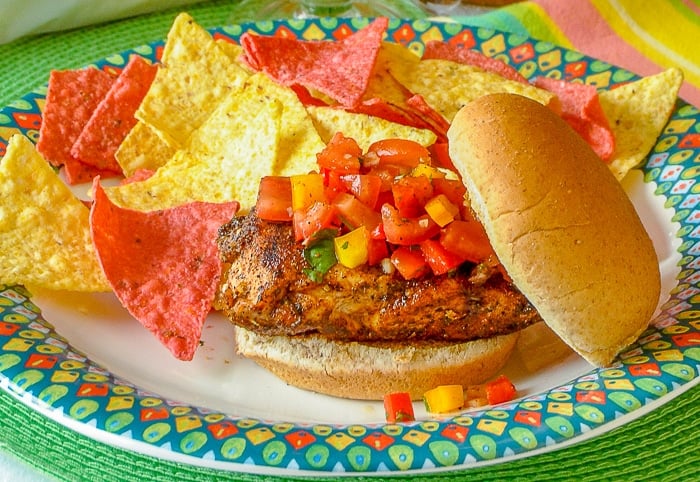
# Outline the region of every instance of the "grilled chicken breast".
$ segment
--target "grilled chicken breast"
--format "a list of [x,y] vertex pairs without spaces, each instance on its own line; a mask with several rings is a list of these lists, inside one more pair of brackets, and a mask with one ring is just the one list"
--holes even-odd
[[223,312],[233,323],[262,334],[273,335],[298,335],[319,334],[330,339],[348,341],[388,341],[407,340],[464,341],[514,332],[542,319],[520,292],[494,269],[486,279],[475,282],[471,264],[449,275],[427,277],[415,280],[405,280],[394,274],[387,274],[378,266],[365,266],[349,269],[337,264],[327,272],[322,282],[312,281],[304,272],[309,266],[303,255],[303,246],[295,242],[291,224],[265,222],[252,213],[235,218],[221,228],[217,240],[224,269],[215,307]]

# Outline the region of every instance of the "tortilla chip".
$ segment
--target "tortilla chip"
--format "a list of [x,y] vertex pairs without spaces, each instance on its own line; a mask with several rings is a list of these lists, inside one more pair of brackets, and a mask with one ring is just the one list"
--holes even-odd
[[243,209],[249,209],[256,201],[258,180],[274,171],[280,139],[280,119],[284,108],[279,101],[258,96],[254,89],[246,88],[223,99],[218,108],[204,124],[192,134],[186,147],[176,152],[174,156],[145,181],[126,184],[105,189],[111,200],[122,207],[145,211],[164,209],[195,201],[218,202],[238,201]]
[[251,76],[246,85],[246,89],[251,89],[251,95],[262,96],[279,101],[283,108],[280,120],[279,133],[279,145],[277,159],[270,175],[294,175],[308,172],[317,168],[316,154],[325,148],[325,144],[316,129],[309,114],[295,92],[290,88],[277,84],[264,74],[259,73]]
[[128,177],[126,177],[120,181],[119,185],[124,185],[136,182],[144,181],[152,176],[156,171],[145,168],[136,170]]
[[156,170],[167,162],[174,154],[177,150],[166,142],[148,125],[140,121],[137,121],[118,148],[115,154],[117,161],[125,176],[130,176],[135,172],[142,169]]
[[88,292],[110,291],[110,287],[99,266],[90,236],[88,219],[89,210],[70,190],[37,151],[29,139],[20,135],[15,135],[10,138],[6,155],[0,162],[0,284],[22,284],[56,290],[68,290]]
[[78,137],[99,103],[106,94],[114,81],[114,77],[101,70],[92,67],[80,70],[51,71],[47,90],[40,131],[40,137],[36,147],[39,153],[54,166],[58,167],[73,160],[70,151],[73,143]]
[[312,94],[312,93],[308,88],[298,84],[296,84],[289,87],[296,93],[298,98],[302,103],[304,105],[326,106],[328,105],[335,104],[335,102],[328,102],[317,96],[316,93]]
[[157,71],[157,67],[151,64],[141,57],[134,54],[95,110],[72,147],[71,155],[85,164],[104,169],[120,172],[121,168],[115,157],[117,149],[136,122],[134,114],[148,90]]
[[603,161],[609,161],[613,153],[615,145],[614,137],[608,121],[602,109],[596,86],[546,77],[537,77],[534,81],[534,85],[552,92],[557,95],[561,106],[561,116],[592,148]]
[[107,169],[100,169],[83,163],[75,159],[64,164],[62,171],[68,184],[73,185],[81,184],[90,182],[97,176],[105,178],[116,177],[120,176],[121,172],[114,171]]
[[676,103],[678,92],[683,81],[682,71],[677,68],[671,68],[661,73],[638,80],[599,94],[601,106],[612,128],[616,144],[609,166],[618,179],[622,179],[630,169],[637,166],[649,153],[670,117]]
[[556,99],[555,95],[545,90],[529,85],[506,79],[497,74],[484,71],[480,68],[445,60],[423,60],[410,69],[396,68],[391,68],[391,74],[410,91],[423,97],[427,103],[447,120],[451,122],[458,110],[469,102],[484,95],[493,93],[506,92],[518,94],[528,97],[544,105],[548,105]]
[[510,80],[527,84],[528,82],[517,70],[503,61],[492,57],[487,56],[481,52],[458,45],[441,41],[433,40],[426,43],[422,59],[439,59],[452,61],[481,68],[486,71],[492,72]]
[[419,129],[388,121],[381,118],[359,113],[352,113],[338,108],[307,106],[308,110],[318,131],[327,144],[337,132],[342,132],[345,137],[353,138],[364,152],[375,141],[391,138],[399,138],[413,140],[424,146],[428,146],[434,143],[437,138],[435,133],[427,129]]
[[216,39],[216,43],[220,48],[229,58],[233,62],[245,70],[249,74],[254,74],[256,71],[248,66],[248,64],[243,61],[244,53],[243,48],[238,44],[231,42],[233,41],[222,39]]
[[383,42],[379,50],[373,71],[369,81],[367,89],[364,96],[364,100],[377,99],[381,99],[386,102],[406,109],[405,99],[410,97],[410,92],[390,74],[391,69],[401,69],[405,71],[410,71],[412,66],[416,66],[420,61],[420,57],[407,48],[401,45],[389,42]]
[[101,70],[91,67],[79,70],[53,71],[50,74],[37,150],[48,162],[57,167],[65,165],[67,181],[72,185],[92,180],[93,175],[100,174],[111,177],[119,173],[113,171],[96,169],[81,163],[71,155],[71,149],[95,110],[110,88],[116,78]]
[[395,123],[421,129],[432,129],[432,125],[421,115],[417,115],[410,107],[400,107],[394,104],[389,103],[379,98],[364,100],[360,105],[352,109],[347,109],[347,111],[377,117]]
[[441,139],[447,139],[447,132],[451,124],[438,112],[429,105],[421,95],[417,94],[407,100],[407,104],[412,108],[414,112],[420,113],[423,119],[431,125],[436,133],[438,133]]
[[366,90],[382,40],[388,26],[388,19],[381,17],[376,19],[366,27],[339,41],[309,41],[293,38],[245,34],[241,36],[241,44],[244,49],[246,62],[256,70],[264,72],[281,84],[289,86],[298,84],[317,89],[347,107],[353,107],[360,102]]
[[151,126],[171,145],[177,148],[185,145],[188,138],[209,116],[230,92],[240,90],[248,74],[230,59],[208,32],[198,25],[189,14],[181,13],[176,18],[168,34],[162,55],[161,64],[152,85],[135,114],[136,118]]
[[216,237],[218,229],[235,215],[239,205],[233,202],[219,204],[193,203],[161,211],[143,212],[120,208],[110,202],[101,185],[96,180],[93,191],[95,199],[90,215],[90,227],[100,263],[116,295],[124,307],[145,327],[150,331],[180,360],[192,360],[198,346],[204,322],[211,308],[221,273]]

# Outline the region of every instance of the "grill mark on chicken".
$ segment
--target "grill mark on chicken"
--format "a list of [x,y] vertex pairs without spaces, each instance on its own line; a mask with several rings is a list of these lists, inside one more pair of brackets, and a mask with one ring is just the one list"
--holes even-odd
[[270,335],[295,335],[320,334],[330,339],[350,341],[384,341],[409,340],[464,341],[517,331],[542,319],[523,295],[494,271],[486,280],[475,284],[470,281],[472,266],[468,265],[452,274],[405,281],[397,275],[386,274],[378,267],[362,266],[350,270],[337,263],[325,276],[321,283],[312,282],[303,272],[308,265],[303,255],[303,247],[295,241],[291,224],[264,222],[253,213],[237,217],[220,229],[217,241],[223,266],[222,282],[214,306],[223,312],[233,323],[260,333]]

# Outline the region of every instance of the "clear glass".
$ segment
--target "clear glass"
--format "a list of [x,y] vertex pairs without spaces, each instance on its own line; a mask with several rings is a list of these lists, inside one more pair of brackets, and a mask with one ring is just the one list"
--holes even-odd
[[448,15],[454,12],[461,4],[461,0],[424,0],[420,2],[430,13],[438,15]]
[[395,18],[423,18],[428,16],[428,12],[421,6],[421,2],[408,0],[379,1],[363,0],[273,0],[269,1],[257,0],[242,0],[234,5],[228,21],[235,24],[250,21],[272,20],[284,18],[337,17],[368,17],[385,16]]

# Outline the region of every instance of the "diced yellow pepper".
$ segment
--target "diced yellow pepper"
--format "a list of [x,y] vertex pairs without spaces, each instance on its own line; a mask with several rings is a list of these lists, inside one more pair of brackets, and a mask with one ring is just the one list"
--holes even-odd
[[427,177],[430,179],[445,178],[446,174],[437,168],[424,163],[420,163],[412,169],[410,175],[414,177],[423,176]]
[[424,393],[423,397],[426,409],[429,413],[446,413],[456,411],[463,407],[464,403],[464,391],[462,385],[441,385]]
[[368,261],[369,232],[365,226],[361,226],[346,234],[334,238],[334,244],[336,257],[339,263],[348,268],[354,268],[363,264]]
[[323,178],[321,174],[315,173],[308,173],[310,174],[294,175],[290,177],[292,190],[292,208],[295,212],[300,209],[306,209],[316,202],[321,202],[325,201]]
[[431,199],[425,204],[425,209],[429,216],[442,228],[454,220],[456,216],[459,212],[459,208],[454,204],[443,194],[439,194]]

